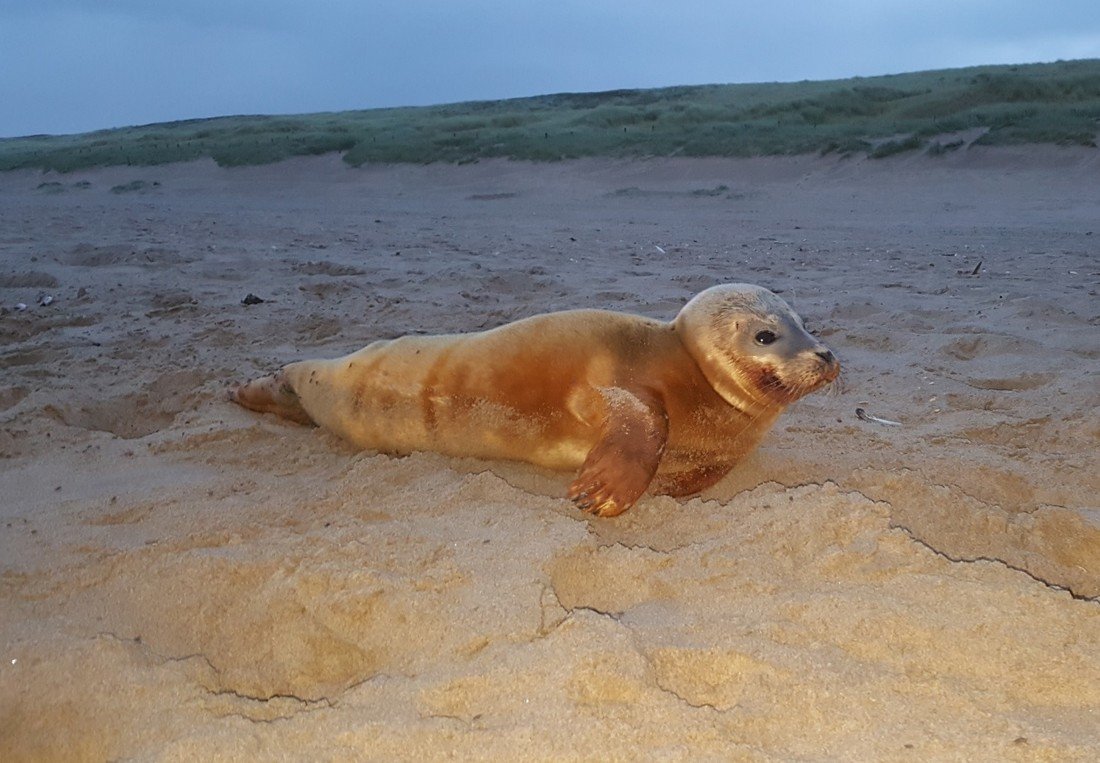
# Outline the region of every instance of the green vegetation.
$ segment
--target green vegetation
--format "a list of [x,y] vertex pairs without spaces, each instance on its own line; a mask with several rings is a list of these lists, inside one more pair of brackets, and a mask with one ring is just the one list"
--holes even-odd
[[911,134],[901,139],[885,141],[872,149],[868,154],[873,158],[884,158],[892,155],[915,150],[922,148],[925,142],[919,135]]
[[468,162],[490,157],[549,160],[588,156],[734,156],[865,152],[875,157],[925,149],[941,155],[959,144],[929,141],[935,136],[972,129],[984,130],[978,144],[1050,143],[1095,146],[1100,116],[1100,59],[1019,66],[993,66],[830,81],[768,84],[714,85],[551,95],[498,101],[279,117],[247,116],[183,121],[65,136],[35,136],[0,140],[0,169],[35,168],[65,171],[100,165],[150,165],[210,157],[223,167],[267,163],[295,156],[340,152],[351,165],[375,162]]

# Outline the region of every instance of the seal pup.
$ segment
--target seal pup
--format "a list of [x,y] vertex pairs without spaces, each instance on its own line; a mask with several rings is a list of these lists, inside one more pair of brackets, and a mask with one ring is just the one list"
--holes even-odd
[[787,405],[837,378],[840,366],[832,352],[806,331],[802,321],[778,295],[753,284],[725,284],[709,288],[692,298],[671,322],[602,310],[576,310],[538,315],[479,333],[383,339],[342,358],[296,362],[230,390],[230,399],[251,410],[275,413],[292,421],[324,427],[362,448],[396,454],[427,450],[455,456],[521,460],[552,469],[580,471],[567,492],[579,508],[602,517],[615,516],[632,507],[645,491],[676,496],[691,495],[716,483],[755,447]]

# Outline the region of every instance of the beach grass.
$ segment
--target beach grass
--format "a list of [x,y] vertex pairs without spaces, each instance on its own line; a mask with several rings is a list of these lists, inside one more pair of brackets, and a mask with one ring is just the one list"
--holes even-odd
[[1100,118],[1100,59],[1013,66],[987,66],[840,80],[730,85],[709,85],[585,93],[566,93],[505,100],[289,116],[234,116],[127,127],[75,135],[19,137],[0,140],[0,170],[27,168],[62,171],[109,165],[153,165],[209,157],[222,166],[265,164],[296,156],[341,152],[349,164],[408,162],[470,162],[493,157],[546,161],[581,157],[740,156],[865,152],[874,158],[920,149],[936,155],[945,153],[936,137],[973,130],[980,145],[1037,143],[1095,146]]

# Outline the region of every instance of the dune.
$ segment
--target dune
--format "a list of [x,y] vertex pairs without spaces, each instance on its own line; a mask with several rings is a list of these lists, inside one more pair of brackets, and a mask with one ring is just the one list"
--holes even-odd
[[[1096,760],[1100,755],[1100,386],[1100,156],[1093,148],[973,148],[936,157],[595,160],[347,167],[334,155],[229,170],[207,162],[0,176],[0,760],[597,759]],[[342,355],[380,337],[479,330],[547,310],[597,306],[668,319],[698,290],[728,281],[756,282],[782,294],[842,359],[842,379],[788,411],[756,453],[717,486],[690,500],[648,496],[618,519],[592,519],[563,499],[570,476],[518,464],[417,454],[403,458],[356,451],[329,434],[231,406],[224,388],[297,359]]]

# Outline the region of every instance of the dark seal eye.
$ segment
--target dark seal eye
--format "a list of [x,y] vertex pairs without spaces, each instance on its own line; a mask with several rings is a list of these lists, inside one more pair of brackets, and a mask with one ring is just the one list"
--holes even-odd
[[762,330],[755,335],[754,339],[757,344],[764,345],[769,345],[775,342],[778,338],[776,334],[769,330]]

